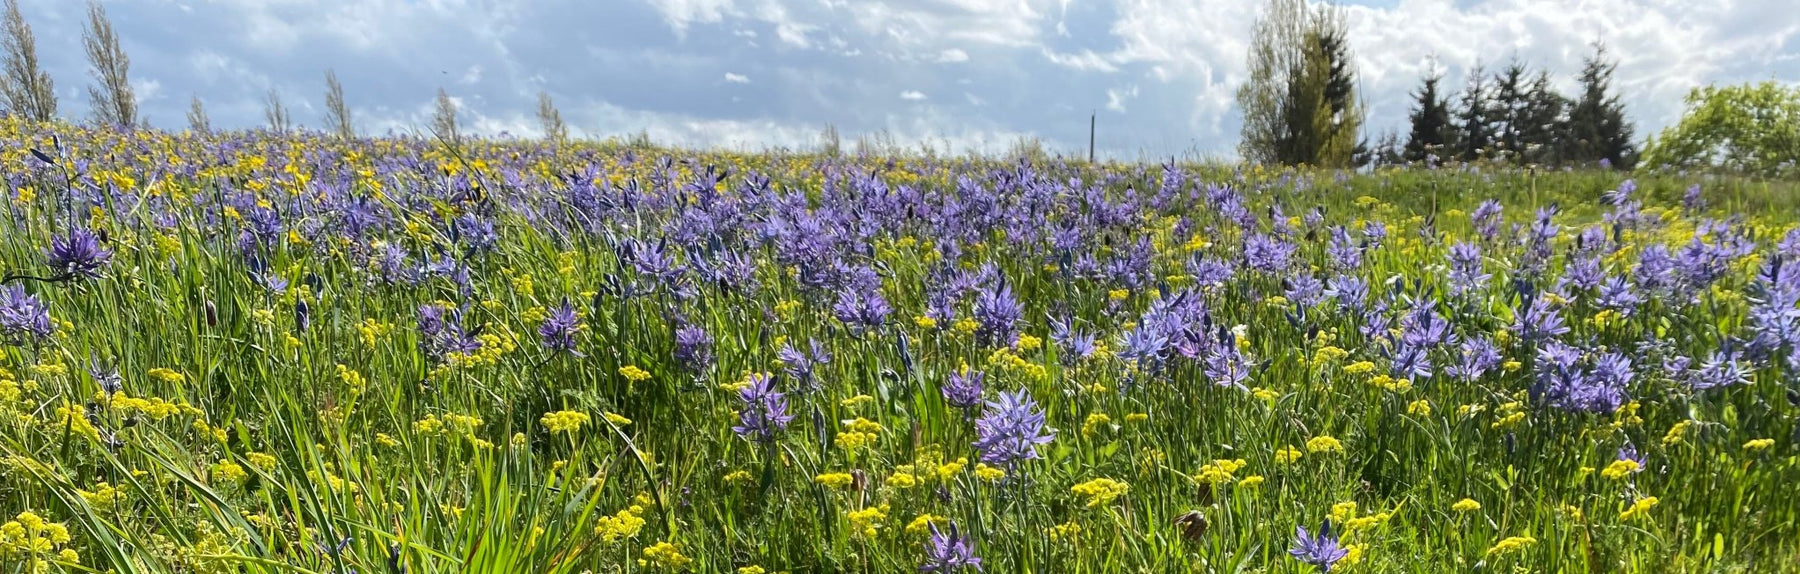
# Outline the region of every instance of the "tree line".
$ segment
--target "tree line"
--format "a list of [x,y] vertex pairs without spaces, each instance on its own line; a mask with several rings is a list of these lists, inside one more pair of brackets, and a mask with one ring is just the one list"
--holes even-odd
[[[98,124],[128,129],[145,126],[130,79],[130,60],[102,5],[96,0],[88,0],[83,42],[93,81],[87,88],[92,120]],[[0,100],[9,114],[36,122],[50,122],[58,120],[58,104],[53,79],[40,65],[33,31],[21,12],[18,0],[4,0],[4,14],[0,19]],[[326,70],[325,119],[326,132],[346,140],[358,136],[343,87],[332,70]],[[457,102],[441,87],[436,98],[430,127],[433,136],[451,142],[460,140]],[[547,138],[559,141],[567,137],[567,127],[548,92],[540,92],[537,113],[540,125]],[[277,89],[269,88],[263,107],[268,130],[279,133],[294,129],[294,123]],[[197,94],[191,100],[187,118],[190,130],[208,134],[212,128],[203,103]]]
[[1498,162],[1546,166],[1599,165],[1628,170],[1638,161],[1632,126],[1611,83],[1616,66],[1599,43],[1585,62],[1579,78],[1580,92],[1573,97],[1556,92],[1549,71],[1537,70],[1518,60],[1491,75],[1479,66],[1469,73],[1460,94],[1446,87],[1441,70],[1427,74],[1412,95],[1413,103],[1405,136],[1391,131],[1371,142],[1362,136],[1364,116],[1342,8],[1331,5],[1312,6],[1307,0],[1270,0],[1254,29],[1248,64],[1249,77],[1236,96],[1245,117],[1238,151],[1246,160],[1259,163],[1340,168],[1373,165],[1432,164],[1443,162]]

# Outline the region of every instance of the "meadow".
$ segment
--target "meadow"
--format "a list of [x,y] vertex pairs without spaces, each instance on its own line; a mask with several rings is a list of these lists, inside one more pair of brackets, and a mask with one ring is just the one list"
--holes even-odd
[[0,120],[0,172],[7,180],[0,260],[0,573],[860,572],[1800,572],[1800,196],[1782,184],[1666,174],[1452,167],[1347,173],[1214,166],[687,151],[589,143],[396,137],[344,141],[321,134],[125,132]]

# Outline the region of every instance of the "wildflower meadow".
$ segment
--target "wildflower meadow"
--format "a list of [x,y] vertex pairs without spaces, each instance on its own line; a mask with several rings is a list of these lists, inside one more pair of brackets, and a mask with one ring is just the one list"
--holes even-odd
[[1352,172],[1079,161],[696,151],[600,143],[410,137],[345,139],[314,132],[114,130],[0,120],[0,275],[0,573],[222,573],[1031,572],[1800,572],[1800,197],[1789,184],[1660,173],[1460,167]]

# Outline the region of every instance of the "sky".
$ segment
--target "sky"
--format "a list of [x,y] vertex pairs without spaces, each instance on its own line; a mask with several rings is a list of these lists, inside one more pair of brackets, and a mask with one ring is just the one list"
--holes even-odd
[[[325,71],[336,70],[359,131],[371,136],[426,127],[438,88],[458,101],[464,130],[491,136],[537,136],[536,95],[550,93],[574,135],[601,138],[645,132],[662,144],[742,149],[815,147],[827,126],[835,127],[848,147],[861,136],[951,153],[1002,151],[1023,136],[1037,138],[1053,151],[1080,152],[1087,146],[1090,114],[1101,156],[1129,159],[1188,157],[1232,158],[1241,118],[1233,97],[1245,74],[1250,31],[1265,0],[111,0],[103,2],[122,39],[143,113],[157,127],[182,129],[191,97],[202,99],[214,127],[247,128],[263,125],[265,95],[274,89],[300,126],[323,127]],[[1404,129],[1412,91],[1433,65],[1459,88],[1470,69],[1519,61],[1554,74],[1563,92],[1573,93],[1582,62],[1599,40],[1619,62],[1615,85],[1641,138],[1679,120],[1685,93],[1702,84],[1773,80],[1800,86],[1800,13],[1790,0],[1344,0],[1371,136]],[[80,39],[86,12],[78,0],[21,0],[67,117],[89,117],[86,86],[92,82]]]

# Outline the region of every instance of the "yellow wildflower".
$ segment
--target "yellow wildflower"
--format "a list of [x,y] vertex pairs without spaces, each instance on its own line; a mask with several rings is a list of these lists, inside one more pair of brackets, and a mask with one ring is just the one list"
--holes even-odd
[[1621,521],[1626,521],[1635,518],[1644,516],[1654,507],[1659,503],[1659,498],[1652,496],[1636,500],[1627,508],[1621,512],[1619,517]]
[[547,413],[541,417],[540,422],[551,434],[566,433],[573,433],[589,422],[590,418],[587,414],[576,411],[565,410]]
[[1537,540],[1535,538],[1522,536],[1515,536],[1503,539],[1487,551],[1487,555],[1491,556],[1511,553],[1536,544]]
[[1333,452],[1343,452],[1343,447],[1340,441],[1328,435],[1322,435],[1308,440],[1306,446],[1307,450],[1312,453]]
[[1087,499],[1086,506],[1092,508],[1105,505],[1130,491],[1127,483],[1105,478],[1098,478],[1093,480],[1073,486],[1070,491]]

